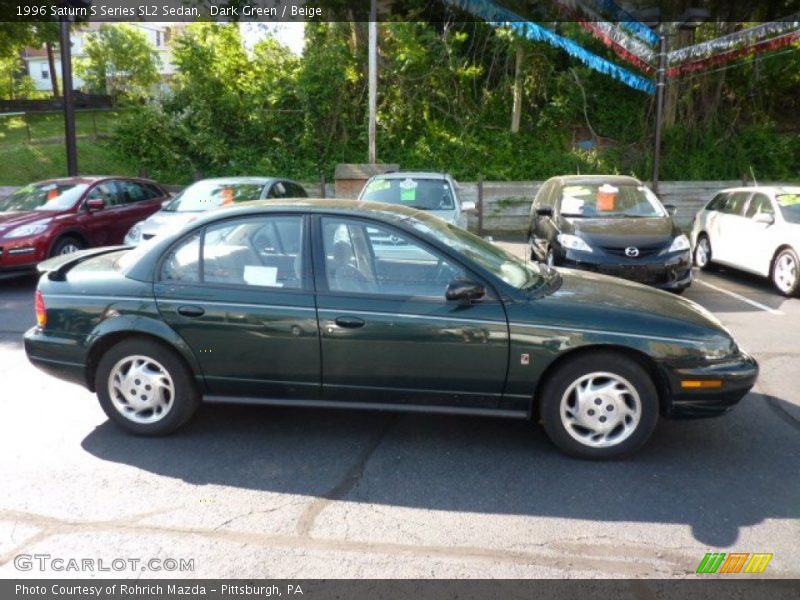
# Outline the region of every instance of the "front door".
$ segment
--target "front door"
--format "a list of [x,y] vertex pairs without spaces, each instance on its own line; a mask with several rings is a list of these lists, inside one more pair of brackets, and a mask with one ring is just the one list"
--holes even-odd
[[306,221],[302,215],[272,215],[241,217],[212,224],[180,241],[164,260],[154,289],[161,317],[189,344],[200,364],[210,395],[286,399],[317,399],[320,391],[320,354],[318,330],[311,282]]
[[330,400],[379,404],[409,404],[471,408],[497,408],[502,397],[508,358],[509,337],[504,307],[490,289],[483,300],[472,303],[450,302],[444,298],[449,282],[458,279],[477,279],[459,264],[406,233],[383,224],[352,218],[330,216],[318,219],[314,239],[318,313],[322,344],[322,370],[323,398]]

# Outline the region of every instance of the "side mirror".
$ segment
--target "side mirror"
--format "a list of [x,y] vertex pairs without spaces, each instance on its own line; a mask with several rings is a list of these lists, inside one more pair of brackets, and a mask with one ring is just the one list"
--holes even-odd
[[476,203],[472,201],[463,201],[461,204],[461,210],[464,212],[468,212],[475,211],[476,209]]
[[449,284],[446,291],[446,299],[449,301],[471,301],[480,299],[485,296],[485,288],[480,284],[473,281],[465,280],[456,280]]
[[663,205],[669,216],[672,217],[676,215],[677,211],[677,206],[670,204],[667,204]]
[[552,207],[546,206],[541,206],[543,207],[538,207],[536,210],[536,214],[540,217],[550,217],[553,215],[553,211]]
[[91,199],[87,200],[86,204],[86,208],[90,211],[99,211],[105,209],[106,205],[105,200],[100,198]]
[[771,225],[775,223],[774,215],[767,213],[757,213],[753,218],[754,222],[763,224],[767,225]]

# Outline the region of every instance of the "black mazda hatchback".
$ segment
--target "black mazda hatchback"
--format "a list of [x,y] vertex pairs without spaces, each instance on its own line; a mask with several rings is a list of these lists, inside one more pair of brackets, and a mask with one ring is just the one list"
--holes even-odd
[[575,268],[620,277],[678,293],[686,289],[691,284],[691,261],[689,240],[673,221],[674,207],[662,205],[654,193],[636,178],[624,176],[578,175],[553,177],[544,183],[532,203],[528,233],[531,259],[553,265]]

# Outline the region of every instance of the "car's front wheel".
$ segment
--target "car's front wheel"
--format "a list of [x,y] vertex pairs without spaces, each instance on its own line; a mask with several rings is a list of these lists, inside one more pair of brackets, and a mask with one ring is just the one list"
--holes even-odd
[[550,439],[565,453],[579,458],[598,459],[620,458],[637,450],[649,439],[658,419],[658,393],[650,376],[636,361],[618,353],[602,351],[581,355],[562,364],[547,380],[543,388],[540,407],[543,424]]
[[140,435],[163,435],[173,432],[191,417],[199,404],[199,396],[189,370],[175,353],[155,341],[144,339],[132,339],[118,343],[105,353],[99,362],[95,377],[95,387],[102,408],[110,419],[129,432]]
[[53,257],[63,255],[71,254],[84,248],[84,244],[76,238],[69,236],[64,236],[57,240],[51,249],[50,256]]
[[783,294],[787,296],[797,296],[800,292],[800,262],[796,253],[790,248],[786,248],[779,253],[775,258],[772,268],[772,281],[776,288]]

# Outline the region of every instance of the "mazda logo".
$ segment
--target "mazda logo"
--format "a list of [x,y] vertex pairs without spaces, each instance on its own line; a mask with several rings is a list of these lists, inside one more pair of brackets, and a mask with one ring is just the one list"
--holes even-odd
[[639,256],[639,249],[635,247],[627,247],[625,250],[625,255],[628,257],[634,258]]

